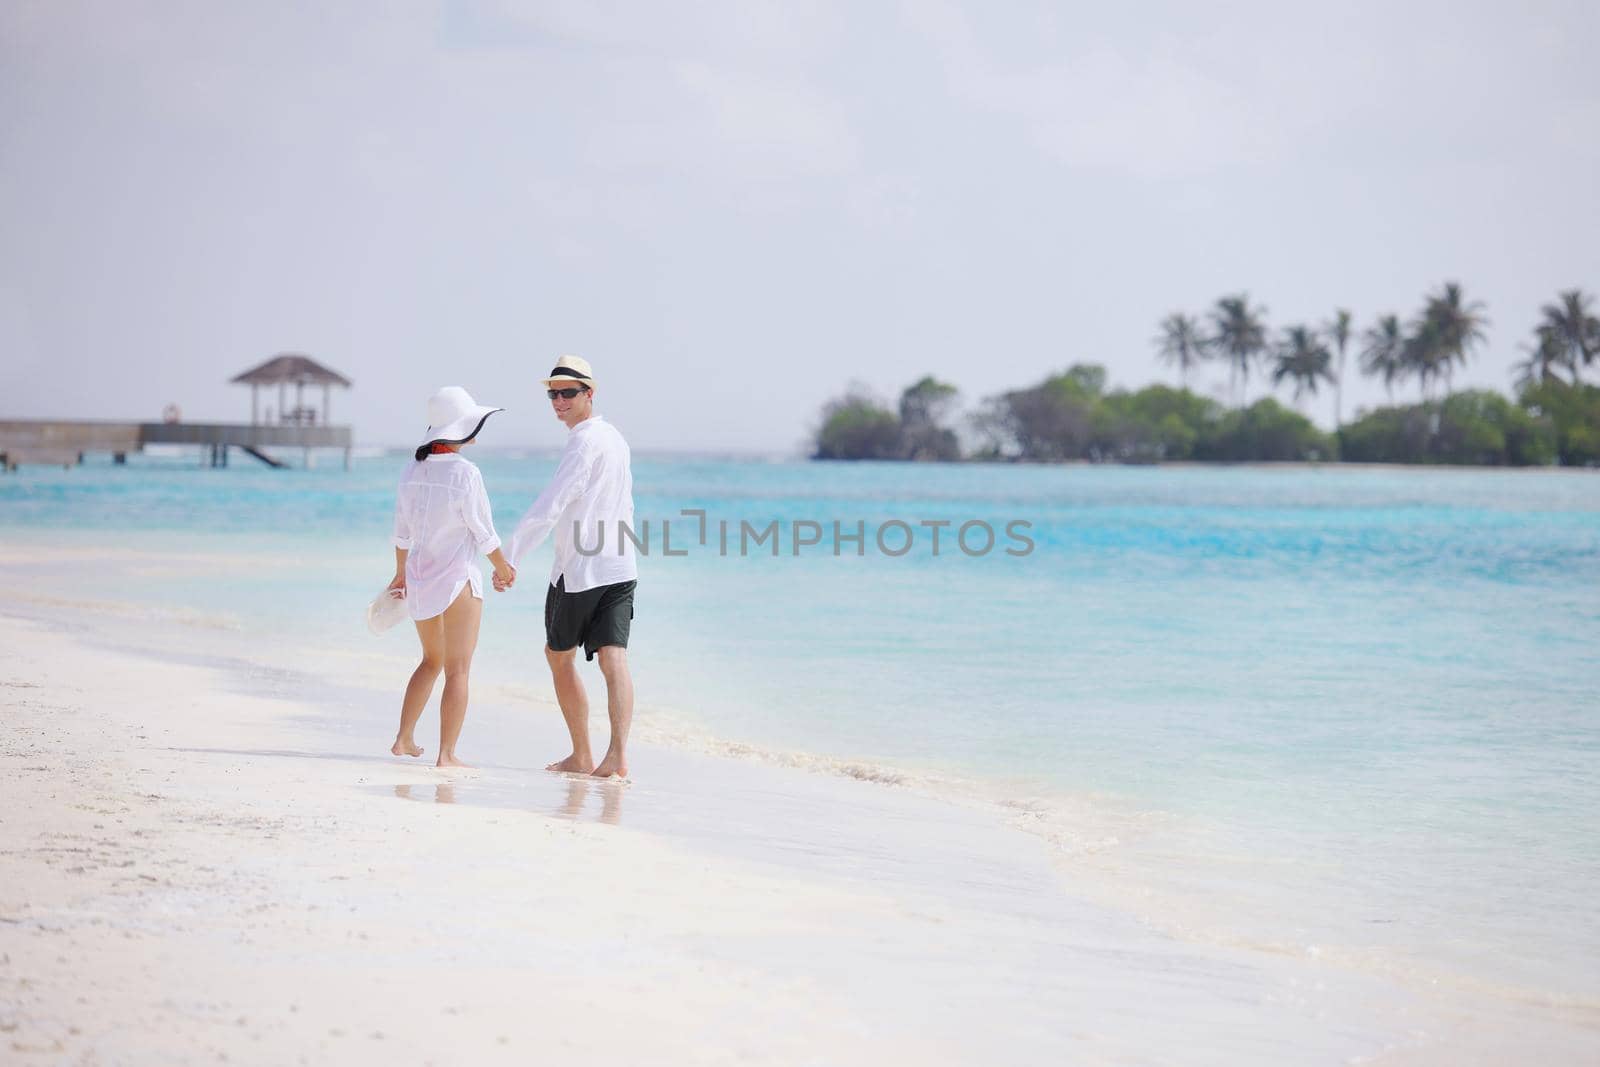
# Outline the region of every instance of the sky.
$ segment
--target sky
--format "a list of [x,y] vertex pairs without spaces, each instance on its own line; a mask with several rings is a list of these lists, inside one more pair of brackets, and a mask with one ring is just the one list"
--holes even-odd
[[[926,373],[958,385],[966,408],[1079,362],[1103,363],[1117,388],[1177,379],[1155,354],[1160,319],[1174,310],[1202,315],[1221,295],[1246,291],[1275,328],[1322,324],[1346,306],[1362,330],[1385,312],[1414,316],[1427,294],[1451,279],[1487,306],[1488,340],[1454,384],[1507,390],[1542,306],[1573,286],[1600,295],[1600,63],[1600,5],[1576,2],[1126,3],[795,2],[193,2],[6,0],[0,4],[0,418],[154,419],[172,402],[192,421],[249,419],[249,390],[226,380],[280,352],[304,352],[354,380],[332,406],[362,444],[411,444],[424,434],[426,396],[447,383],[509,410],[484,444],[557,447],[563,436],[538,383],[561,352],[589,358],[598,378],[597,405],[638,449],[792,454],[803,449],[823,403],[855,382],[889,400]],[[1383,403],[1382,385],[1358,377],[1351,352],[1343,409]],[[1220,363],[1190,384],[1221,399],[1229,378]],[[1335,418],[1329,391],[1303,406],[1324,427]]]

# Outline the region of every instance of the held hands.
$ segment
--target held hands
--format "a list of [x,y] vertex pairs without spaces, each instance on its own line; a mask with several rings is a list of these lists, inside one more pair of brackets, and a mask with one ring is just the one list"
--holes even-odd
[[498,592],[508,591],[514,584],[516,577],[516,569],[508,563],[495,565],[492,582],[494,589]]

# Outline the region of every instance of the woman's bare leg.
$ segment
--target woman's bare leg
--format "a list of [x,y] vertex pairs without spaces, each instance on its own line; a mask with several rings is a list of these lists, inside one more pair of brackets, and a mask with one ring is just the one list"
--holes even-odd
[[468,678],[481,623],[482,601],[473,595],[469,583],[443,615],[445,684],[441,702],[441,737],[437,767],[466,767],[456,756],[455,746],[463,725],[468,701]]
[[422,660],[411,677],[403,699],[399,729],[391,751],[395,755],[420,756],[425,750],[414,741],[414,730],[430,697],[435,683],[445,664],[445,644],[443,619],[436,617],[414,622],[422,647]]

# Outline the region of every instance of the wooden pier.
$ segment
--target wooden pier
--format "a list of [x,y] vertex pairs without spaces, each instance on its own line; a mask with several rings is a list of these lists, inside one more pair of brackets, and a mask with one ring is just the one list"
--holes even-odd
[[273,467],[287,466],[266,449],[302,448],[306,467],[314,465],[313,449],[341,449],[345,469],[349,470],[352,439],[350,426],[166,422],[144,423],[76,420],[0,420],[0,468],[9,471],[24,463],[69,466],[80,464],[87,453],[110,453],[118,464],[124,462],[126,455],[152,444],[198,445],[205,466],[227,467],[230,448],[236,448]]
[[[332,388],[350,388],[350,380],[307,356],[294,353],[282,353],[229,380],[251,386],[251,423],[185,423],[176,404],[168,405],[163,422],[128,422],[77,420],[0,420],[0,470],[9,472],[24,463],[69,466],[81,464],[86,453],[110,453],[118,464],[125,462],[127,454],[155,444],[200,446],[203,463],[212,467],[228,467],[229,450],[235,448],[272,467],[288,466],[265,449],[302,448],[306,468],[314,465],[314,449],[341,449],[346,470],[350,469],[351,427],[328,424]],[[260,388],[277,386],[276,418],[270,406],[264,419],[260,408]],[[322,405],[307,404],[304,392],[307,385],[322,388]],[[289,406],[288,387],[294,386],[294,407]]]

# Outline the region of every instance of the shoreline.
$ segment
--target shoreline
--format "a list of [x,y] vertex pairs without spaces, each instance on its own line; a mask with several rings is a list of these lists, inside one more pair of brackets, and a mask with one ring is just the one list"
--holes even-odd
[[1461,471],[1481,473],[1534,471],[1543,472],[1575,472],[1600,471],[1600,466],[1566,466],[1558,464],[1528,465],[1501,465],[1322,460],[1165,460],[1145,462],[1114,460],[1067,459],[1059,460],[1001,459],[921,460],[819,458],[813,456],[797,457],[801,462],[825,464],[880,464],[888,466],[968,467],[979,466],[1045,468],[1082,468],[1217,469],[1284,470],[1370,470],[1384,472],[1411,470],[1436,471]]
[[[1006,1053],[1166,1058],[1197,1040],[1215,1042],[1219,1062],[1487,1062],[1535,1046],[1556,1063],[1594,1046],[1595,1032],[1534,1011],[1509,1019],[1502,1004],[1481,1015],[1319,961],[1180,941],[1076,895],[1039,841],[978,811],[870,782],[644,745],[632,784],[579,782],[533,769],[561,735],[558,718],[474,704],[483,753],[507,741],[475,774],[452,776],[376,754],[392,695],[353,687],[308,692],[319,681],[242,656],[223,667],[161,660],[107,647],[67,619],[26,621],[2,612],[0,638],[18,654],[0,678],[14,732],[2,751],[5,865],[0,911],[8,1043],[27,1063],[96,1057],[138,1062],[325,1060],[396,1063],[452,1059],[522,1062],[553,1025],[605,1028],[619,990],[650,1036],[606,1054],[660,1059],[865,1062],[912,1054],[926,1063],[984,1062],[996,1020],[1012,1028]],[[439,1033],[391,1013],[429,973],[446,974],[461,993]],[[1231,1016],[1253,1034],[1245,1047],[1232,1046],[1217,1019]],[[351,984],[367,989],[342,1014],[331,1007]],[[705,1033],[723,1034],[722,1051],[708,1055]],[[1150,987],[1167,989],[1159,1008],[1147,1002]],[[471,931],[458,945],[451,915]],[[528,1016],[530,989],[546,1010]]]
[[[1512,472],[1600,472],[1600,465],[1431,463],[1427,462],[1315,460],[1162,460],[1144,461],[1076,458],[1052,460],[1018,458],[970,458],[953,460],[861,458],[821,458],[801,452],[729,452],[640,448],[634,451],[639,461],[729,463],[754,466],[832,464],[856,466],[880,465],[897,468],[1054,468],[1252,470],[1286,470],[1457,471],[1479,473]],[[555,460],[561,452],[556,445],[482,445],[476,453],[497,460]],[[148,452],[130,454],[128,466],[202,470],[190,462],[140,463],[140,455],[163,459],[194,456],[197,445],[156,445]],[[352,446],[353,457],[360,459],[398,458],[414,450],[409,446],[358,443]],[[66,466],[68,471],[76,467],[107,468],[115,466],[109,453],[88,452],[83,462]],[[60,464],[25,464],[8,473],[15,475],[28,470],[58,471]],[[304,470],[290,463],[290,469]]]
[[[1509,966],[1506,958],[1471,960],[1438,953],[1441,943],[1415,944],[1380,929],[1375,943],[1360,924],[1383,903],[1328,896],[1333,886],[1307,882],[1319,872],[1267,840],[1216,835],[1250,828],[1168,810],[1130,796],[1063,788],[1042,780],[907,763],[879,756],[857,758],[721,737],[691,714],[646,703],[635,717],[634,738],[671,763],[705,760],[715,777],[762,767],[795,780],[817,778],[908,794],[947,810],[975,814],[1038,851],[1077,897],[1185,943],[1309,959],[1425,993],[1437,988],[1600,1018],[1600,998],[1581,972]],[[241,618],[153,601],[93,601],[0,588],[0,615],[32,619],[113,654],[129,653],[174,666],[224,670],[243,682],[241,692],[302,699],[315,688],[326,711],[338,714],[363,701],[384,707],[370,733],[388,737],[391,688],[414,664],[393,642],[346,641],[342,635],[297,634],[292,644]],[[469,761],[481,758],[477,735],[481,724],[505,725],[528,716],[558,724],[559,711],[537,675],[502,652],[474,668],[474,709],[462,749]],[[565,753],[565,734],[558,731],[519,761],[490,760],[496,770],[542,778],[544,763]],[[118,563],[164,575],[174,560],[171,553],[124,547],[115,551]],[[184,557],[186,566],[216,567],[222,575],[261,557],[226,549],[211,557]],[[509,806],[481,782],[459,792],[472,802]],[[105,553],[86,548],[53,549],[64,560],[106,559]],[[592,729],[603,742],[606,729],[600,705],[592,705]],[[1517,960],[1534,960],[1530,947],[1510,945]],[[690,839],[703,845],[707,827],[695,826]],[[1217,892],[1222,882],[1242,877],[1230,892]],[[719,801],[710,793],[700,798],[711,811]],[[679,766],[680,785],[690,776]]]
[[[645,703],[636,717],[633,736],[676,765],[691,757],[707,760],[711,778],[727,777],[738,763],[759,766],[789,777],[823,778],[910,794],[950,811],[974,812],[1042,856],[1076,897],[1186,943],[1307,959],[1425,993],[1437,988],[1588,1016],[1600,1016],[1600,997],[1573,955],[1539,954],[1547,939],[1524,937],[1478,957],[1449,952],[1448,931],[1416,926],[1416,912],[1400,912],[1398,926],[1367,927],[1393,900],[1351,897],[1352,884],[1314,881],[1329,867],[1294,841],[1298,854],[1251,832],[1253,823],[1224,826],[1205,816],[1166,810],[1158,800],[1064,788],[1036,778],[1001,777],[979,770],[832,755],[820,750],[730,739],[685,710]],[[325,616],[318,625],[277,637],[282,620],[233,614],[244,602],[200,610],[140,593],[171,574],[225,588],[244,572],[294,565],[292,554],[267,556],[227,544],[196,556],[185,548],[87,544],[43,550],[62,576],[92,574],[100,563],[141,577],[116,600],[83,600],[52,581],[0,589],[0,614],[32,618],[114,654],[131,653],[176,666],[226,670],[248,693],[304,700],[311,691],[336,719],[358,703],[382,706],[371,734],[392,737],[392,688],[415,665],[402,650],[409,643],[350,637],[349,620]],[[548,723],[560,722],[552,695],[540,684],[542,663],[525,662],[505,643],[475,666],[473,708],[465,740],[465,757],[477,760],[479,724],[512,724],[532,714]],[[567,751],[560,731],[534,749],[510,742],[525,758],[520,762],[495,761],[498,770],[542,778],[543,764]],[[469,802],[513,807],[494,795],[515,791],[474,783],[457,791]],[[0,566],[15,568],[39,553],[0,551]],[[705,825],[690,825],[689,842],[702,845],[711,835]],[[1469,908],[1462,930],[1504,937],[1501,927],[1474,929]],[[1411,897],[1437,909],[1444,901],[1414,888]],[[596,736],[605,737],[601,705],[591,704]],[[714,812],[720,800],[711,792],[698,798]],[[330,561],[330,572],[349,568],[350,561]],[[680,765],[678,794],[691,776]]]

